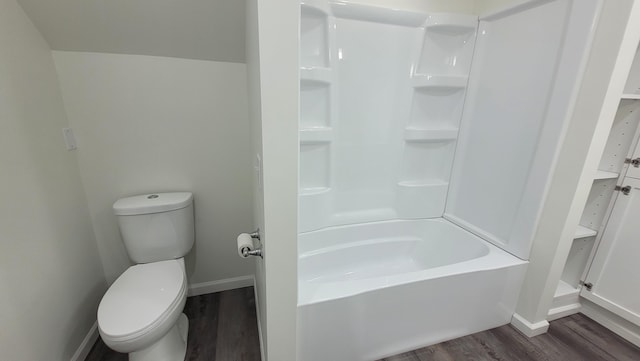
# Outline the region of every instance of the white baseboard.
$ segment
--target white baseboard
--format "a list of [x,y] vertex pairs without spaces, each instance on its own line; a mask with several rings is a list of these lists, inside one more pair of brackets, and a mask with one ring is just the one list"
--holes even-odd
[[533,323],[528,321],[518,314],[514,314],[511,321],[511,325],[515,327],[521,333],[528,337],[534,337],[543,334],[547,332],[549,327],[549,322],[545,320],[539,322]]
[[550,322],[574,314],[579,313],[581,309],[581,304],[579,303],[572,304],[563,306],[550,309],[546,320]]
[[262,331],[261,318],[257,287],[256,280],[254,276],[254,294],[256,309],[256,314],[258,330],[260,349],[261,357],[261,361],[265,361],[265,354],[264,341]]
[[634,324],[607,310],[585,299],[582,299],[582,304],[581,313],[630,342],[639,347],[640,347],[640,326]]
[[70,361],[84,361],[91,349],[95,343],[99,335],[97,321],[96,320],[92,326],[80,345],[76,351],[71,358]]
[[245,287],[254,286],[254,275],[249,275],[247,276],[243,276],[207,282],[193,284],[189,285],[188,295],[189,297],[235,289]]

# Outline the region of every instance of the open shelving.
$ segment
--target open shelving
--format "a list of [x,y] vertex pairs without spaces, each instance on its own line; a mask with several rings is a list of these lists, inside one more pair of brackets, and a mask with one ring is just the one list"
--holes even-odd
[[615,199],[615,191],[621,174],[623,174],[626,166],[625,162],[638,131],[640,120],[640,58],[637,53],[633,64],[612,125],[607,140],[597,171],[594,176],[592,186],[578,227],[559,283],[556,290],[552,308],[549,312],[548,320],[552,320],[578,311],[580,307],[579,295],[581,287],[581,279],[587,267],[590,255],[596,246],[608,214]]
[[622,99],[626,99],[635,100],[640,99],[640,94],[630,93],[626,93],[621,96]]
[[598,170],[595,177],[594,176],[594,180],[614,179],[616,179],[619,177],[619,173],[611,172],[606,171]]
[[597,231],[583,226],[579,225],[576,230],[574,237],[574,239],[584,238],[596,236],[597,235]]

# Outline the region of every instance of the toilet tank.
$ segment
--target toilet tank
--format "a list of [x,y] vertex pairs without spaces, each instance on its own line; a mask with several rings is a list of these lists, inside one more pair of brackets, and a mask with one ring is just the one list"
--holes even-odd
[[181,258],[189,252],[193,245],[195,236],[194,225],[193,194],[189,192],[174,192],[172,193],[162,193],[148,194],[124,198],[120,199],[113,204],[113,211],[117,217],[122,239],[131,260],[136,263],[146,263]]

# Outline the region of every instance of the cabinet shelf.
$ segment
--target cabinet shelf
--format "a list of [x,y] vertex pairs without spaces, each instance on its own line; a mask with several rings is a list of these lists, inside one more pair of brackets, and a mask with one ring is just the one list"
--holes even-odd
[[595,177],[594,176],[594,180],[612,179],[616,179],[619,177],[619,173],[611,172],[606,171],[598,170]]
[[574,235],[574,239],[576,239],[590,237],[597,235],[597,231],[591,229],[583,226],[579,225],[576,230]]
[[562,280],[560,280],[558,284],[558,286],[555,292],[554,297],[555,298],[565,297],[579,294],[580,290],[579,288],[576,288],[570,285],[566,282]]

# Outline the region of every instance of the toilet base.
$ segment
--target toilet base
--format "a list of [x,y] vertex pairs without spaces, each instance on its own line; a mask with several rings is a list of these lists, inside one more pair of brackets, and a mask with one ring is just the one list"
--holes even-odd
[[188,319],[183,312],[179,317],[175,325],[168,331],[166,335],[145,349],[129,353],[129,361],[184,361],[186,353],[188,330]]

